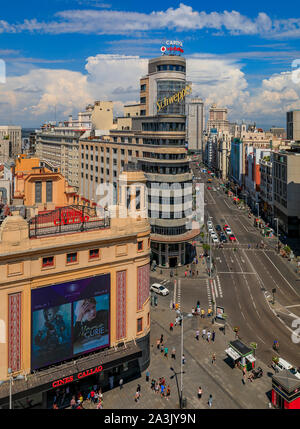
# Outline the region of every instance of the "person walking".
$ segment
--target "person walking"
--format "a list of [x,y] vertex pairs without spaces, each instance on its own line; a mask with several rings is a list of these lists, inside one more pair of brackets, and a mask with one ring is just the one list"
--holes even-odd
[[213,353],[212,358],[212,364],[214,364],[216,360],[216,356],[215,353]]
[[210,408],[212,405],[212,403],[213,399],[211,393],[208,400],[208,404]]
[[140,394],[141,391],[141,387],[140,384],[139,385],[138,383],[137,390]]
[[170,326],[170,331],[173,331],[173,327],[174,325],[171,321]]
[[160,349],[162,354],[164,351],[164,346],[162,343],[160,347],[162,347]]
[[154,390],[155,388],[155,384],[156,382],[153,378],[151,381],[151,390]]
[[146,375],[146,382],[149,382],[149,379],[150,375],[149,370],[147,370]]
[[159,382],[156,382],[155,385],[155,393],[158,393],[159,392],[159,388],[160,388]]
[[123,379],[122,377],[119,381],[120,391],[123,387]]
[[203,328],[202,333],[202,338],[205,339],[206,334],[206,330],[207,329]]
[[163,342],[163,334],[161,334],[160,341],[161,345]]
[[161,399],[164,395],[164,392],[165,388],[164,384],[161,384]]
[[157,347],[158,351],[160,347],[160,339],[157,339],[156,343]]
[[166,399],[169,400],[170,394],[170,387],[168,384],[166,391]]
[[201,399],[202,395],[202,390],[201,386],[199,386],[198,391],[198,399]]
[[182,358],[182,363],[184,366],[185,362],[185,357],[183,353]]
[[197,330],[196,333],[195,337],[198,342],[199,339],[199,330]]
[[208,329],[207,334],[207,339],[208,343],[210,343],[210,339],[211,333]]
[[138,391],[136,391],[135,398],[135,402],[139,402],[140,398],[140,392]]
[[215,339],[215,332],[213,329],[212,335],[212,339],[211,337],[213,343]]
[[176,359],[176,350],[174,346],[172,349],[171,357],[172,359]]
[[164,350],[164,356],[168,358],[168,347],[165,347]]

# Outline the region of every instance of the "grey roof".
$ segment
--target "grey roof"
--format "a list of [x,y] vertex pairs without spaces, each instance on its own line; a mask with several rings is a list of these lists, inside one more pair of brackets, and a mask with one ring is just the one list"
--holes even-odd
[[300,379],[299,379],[293,374],[288,370],[282,370],[277,374],[273,375],[272,379],[274,380],[282,386],[286,391],[291,392],[296,389],[300,387]]
[[234,340],[236,341],[231,341],[230,344],[233,348],[243,356],[252,352],[252,350],[239,340]]

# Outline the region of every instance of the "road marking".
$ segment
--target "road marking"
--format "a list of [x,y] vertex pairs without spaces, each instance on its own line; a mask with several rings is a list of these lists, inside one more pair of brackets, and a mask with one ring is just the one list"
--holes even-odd
[[252,274],[256,275],[256,273],[250,272],[232,272],[234,271],[222,272],[218,271],[219,274],[250,274],[254,275]]
[[206,281],[207,285],[207,289],[208,301],[209,307],[212,308],[211,297],[211,293],[209,285],[209,283],[208,278]]
[[286,282],[294,292],[296,295],[300,297],[300,296],[295,290],[293,287],[288,281],[281,273],[276,266],[264,251],[263,253],[265,254],[265,255],[276,269],[281,276]]
[[219,276],[217,276],[217,280],[220,296],[222,298],[223,298],[223,294],[221,286],[221,282],[220,281]]
[[297,304],[293,305],[285,306],[285,308],[299,307],[300,307],[300,304]]
[[218,298],[218,290],[217,289],[215,280],[213,280],[213,285],[216,298]]
[[246,319],[242,311],[241,312],[241,313],[244,319],[246,320]]

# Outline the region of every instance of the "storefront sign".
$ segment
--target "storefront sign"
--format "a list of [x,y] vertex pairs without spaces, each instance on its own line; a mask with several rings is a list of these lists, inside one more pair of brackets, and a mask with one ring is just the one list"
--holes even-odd
[[163,108],[169,105],[175,103],[173,102],[178,103],[182,100],[183,100],[185,96],[191,94],[192,90],[191,86],[189,85],[188,85],[180,91],[177,92],[177,93],[170,97],[166,98],[165,96],[163,100],[161,100],[157,101],[157,113]]
[[52,382],[52,387],[54,388],[70,383],[74,381],[77,381],[88,376],[101,372],[103,369],[102,365],[98,366],[98,367],[86,370],[87,371],[79,372],[78,374],[63,378],[64,379],[55,380],[57,381]]

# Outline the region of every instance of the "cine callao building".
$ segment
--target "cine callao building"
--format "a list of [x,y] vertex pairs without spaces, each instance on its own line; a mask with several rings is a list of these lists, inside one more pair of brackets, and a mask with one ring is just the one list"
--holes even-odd
[[[40,408],[52,408],[54,397],[61,407],[69,406],[72,393],[87,391],[88,386],[101,385],[102,391],[119,385],[120,378],[127,381],[139,376],[150,363],[150,311],[149,288],[150,228],[145,213],[145,200],[143,192],[139,192],[139,202],[135,205],[136,193],[134,186],[131,192],[131,204],[111,206],[108,211],[89,206],[75,205],[48,210],[27,220],[17,214],[6,217],[0,228],[0,381],[0,405],[5,408],[9,406],[11,386],[13,407],[25,403],[27,398],[40,403]],[[127,187],[135,182],[146,183],[143,172],[123,172],[122,179]]]

